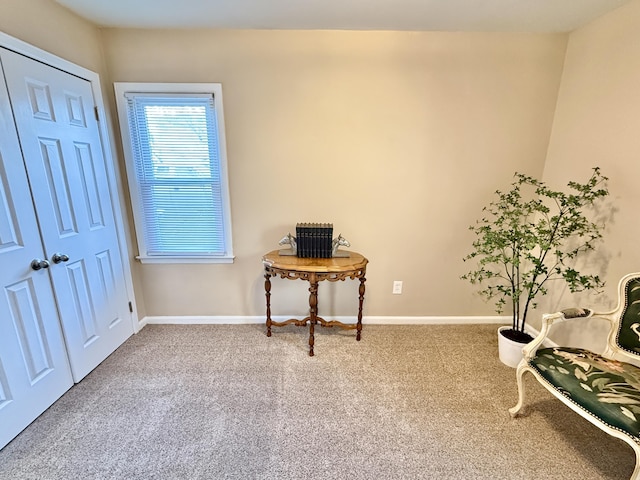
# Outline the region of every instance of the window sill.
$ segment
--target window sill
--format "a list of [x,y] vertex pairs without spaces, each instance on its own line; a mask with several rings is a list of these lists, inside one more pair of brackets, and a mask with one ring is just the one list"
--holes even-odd
[[204,257],[197,257],[178,256],[174,257],[170,256],[155,257],[143,256],[137,256],[136,258],[140,263],[147,264],[229,264],[234,263],[234,256]]

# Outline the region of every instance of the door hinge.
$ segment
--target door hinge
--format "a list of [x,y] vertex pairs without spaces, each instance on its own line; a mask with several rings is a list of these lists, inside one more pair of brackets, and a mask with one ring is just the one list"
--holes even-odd
[[97,106],[95,106],[94,109],[96,121],[100,122],[99,115],[99,110]]
[[132,302],[128,302],[129,311],[132,313],[133,313],[133,307]]

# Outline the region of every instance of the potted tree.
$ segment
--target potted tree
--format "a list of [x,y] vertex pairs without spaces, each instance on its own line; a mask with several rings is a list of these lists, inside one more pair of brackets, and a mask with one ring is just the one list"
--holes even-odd
[[[533,339],[524,331],[529,312],[537,306],[536,297],[547,294],[549,282],[559,280],[565,283],[571,292],[598,289],[605,284],[597,275],[583,274],[576,270],[575,261],[578,256],[593,249],[602,235],[603,226],[587,218],[587,210],[592,210],[596,203],[609,194],[606,184],[607,177],[602,176],[599,168],[594,168],[590,178],[586,183],[568,182],[569,192],[552,190],[545,183],[527,175],[516,173],[510,190],[503,192],[499,190],[495,192],[495,198],[483,210],[484,216],[469,228],[475,235],[472,252],[465,257],[463,261],[476,261],[475,268],[461,277],[480,288],[479,293],[488,300],[495,300],[496,312],[501,314],[507,306],[512,312],[512,326],[499,329],[499,346],[515,342],[520,347],[516,350],[518,357],[510,360],[504,351],[500,351],[500,359],[515,367],[521,357],[522,346]],[[501,336],[509,340],[502,342]]]

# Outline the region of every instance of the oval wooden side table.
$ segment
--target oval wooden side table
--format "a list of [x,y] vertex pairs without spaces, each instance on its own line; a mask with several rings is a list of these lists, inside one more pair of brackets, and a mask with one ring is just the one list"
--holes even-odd
[[[314,333],[315,327],[318,323],[323,327],[336,327],[356,330],[356,340],[360,342],[362,327],[362,312],[365,292],[366,268],[368,261],[363,255],[355,252],[348,252],[350,257],[316,258],[301,258],[294,256],[280,256],[277,249],[264,255],[262,259],[265,271],[266,320],[267,336],[271,337],[271,328],[294,324],[301,327],[309,323],[309,355],[314,356]],[[331,282],[342,281],[348,279],[359,279],[359,300],[357,320],[356,324],[348,324],[335,320],[328,321],[318,315],[318,283],[325,280]],[[301,279],[309,282],[309,315],[303,319],[291,319],[281,322],[272,321],[270,300],[271,292],[271,277],[278,277],[292,280]]]

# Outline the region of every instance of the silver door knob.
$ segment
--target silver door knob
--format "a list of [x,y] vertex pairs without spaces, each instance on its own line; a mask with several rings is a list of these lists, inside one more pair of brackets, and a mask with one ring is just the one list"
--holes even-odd
[[48,268],[50,265],[48,261],[46,260],[34,259],[31,263],[31,265],[30,265],[33,270],[37,271],[44,268]]
[[65,255],[67,254],[54,253],[50,260],[52,260],[54,264],[58,264],[62,262],[66,262],[69,260],[69,256]]

